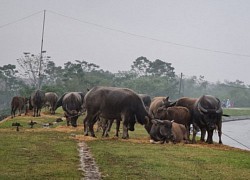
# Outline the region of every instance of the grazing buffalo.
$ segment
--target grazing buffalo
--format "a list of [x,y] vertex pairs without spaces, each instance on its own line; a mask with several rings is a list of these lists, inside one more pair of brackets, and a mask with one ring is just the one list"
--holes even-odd
[[84,134],[88,136],[88,129],[90,132],[92,137],[96,137],[93,130],[93,126],[99,117],[110,120],[115,119],[123,119],[123,134],[122,138],[129,138],[128,130],[134,131],[134,125],[136,121],[142,125],[147,123],[149,116],[146,110],[141,98],[135,92],[130,89],[125,88],[109,87],[98,86],[91,89],[86,95],[84,99],[84,103],[87,113],[87,115],[84,120]]
[[191,116],[189,111],[186,107],[178,106],[174,106],[170,107],[167,107],[169,108],[163,107],[159,107],[157,110],[156,115],[155,113],[155,118],[163,120],[165,119],[172,120],[177,123],[182,124],[186,127],[188,134],[188,140],[189,138],[190,130],[191,120]]
[[149,135],[150,133],[151,142],[158,142],[162,143],[166,142],[167,143],[170,141],[174,143],[178,143],[183,141],[187,142],[187,131],[184,125],[176,123],[172,121],[166,120],[153,119],[152,121],[153,125],[152,126]]
[[58,98],[58,95],[56,93],[52,92],[48,92],[46,93],[45,94],[45,106],[48,106],[51,114],[55,114],[55,109]]
[[34,91],[31,95],[30,100],[30,107],[33,107],[33,117],[37,117],[41,115],[40,114],[41,110],[44,105],[45,101],[45,94],[44,92],[40,90],[38,90]]
[[84,93],[80,92],[70,92],[63,94],[58,100],[55,109],[55,111],[58,107],[62,106],[67,122],[68,127],[70,124],[70,122],[73,127],[77,127],[77,120],[80,114],[83,110],[83,105]]
[[[210,144],[214,142],[212,138],[214,129],[218,129],[219,143],[222,144],[221,136],[222,134],[222,117],[223,111],[222,113],[221,103],[219,99],[213,96],[209,95],[204,95],[199,98],[196,101],[194,105],[193,115],[194,115],[193,123],[194,127],[199,127],[201,131],[201,141],[204,141],[205,136],[206,132],[208,133],[206,142]],[[193,141],[195,140],[196,132],[194,131],[193,137]]]
[[15,117],[15,113],[18,108],[19,114],[20,117],[23,109],[24,111],[25,109],[25,115],[26,115],[28,110],[27,108],[28,102],[28,98],[18,96],[14,96],[12,99],[11,104],[11,116],[12,118]]

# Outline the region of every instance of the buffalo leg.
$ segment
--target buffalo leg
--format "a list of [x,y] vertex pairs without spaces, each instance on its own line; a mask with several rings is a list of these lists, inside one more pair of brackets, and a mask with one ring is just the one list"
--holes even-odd
[[116,119],[116,132],[115,136],[118,137],[119,135],[120,124],[121,120],[120,119]]
[[103,130],[102,137],[107,137],[110,135],[108,133],[112,125],[112,120],[104,119],[102,119],[102,126]]
[[89,119],[92,117],[89,117],[88,113],[86,117],[85,117],[83,121],[84,127],[84,135],[87,136],[88,136],[88,125]]
[[207,141],[206,142],[210,144],[214,143],[213,142],[212,135],[213,137],[213,130],[209,130],[208,133]]
[[201,136],[200,141],[205,142],[206,129],[205,128],[201,128]]
[[122,138],[124,139],[128,139],[129,138],[128,131],[128,118],[125,116],[123,116],[122,120],[123,118],[123,134]]
[[89,122],[89,130],[92,137],[96,137],[94,131],[94,125],[98,119],[98,116],[94,116],[93,120]]
[[192,143],[196,143],[196,135],[198,131],[199,128],[198,127],[194,122],[193,125],[193,132]]
[[222,144],[221,135],[222,137],[222,121],[219,121],[217,125],[218,134],[219,138],[219,144]]

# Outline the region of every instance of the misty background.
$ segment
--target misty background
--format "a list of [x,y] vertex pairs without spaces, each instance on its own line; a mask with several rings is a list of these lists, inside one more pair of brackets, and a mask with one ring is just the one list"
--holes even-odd
[[142,55],[152,61],[159,59],[172,64],[177,75],[183,73],[184,77],[198,76],[202,75],[207,80],[213,82],[226,80],[231,81],[241,80],[246,84],[250,84],[248,76],[250,49],[250,27],[249,16],[250,2],[246,0],[234,1],[235,0],[208,1],[188,0],[167,1],[161,0],[154,1],[146,0],[136,0],[120,1],[108,0],[104,1],[98,0],[66,0],[62,1],[56,0],[45,0],[39,1],[25,0],[21,1],[15,0],[0,0],[0,46],[1,50],[0,57],[0,66],[8,64],[17,64],[17,59],[23,56],[23,52],[29,52],[35,54],[40,54],[42,32],[43,10],[46,10],[44,42],[43,48],[56,64],[62,66],[68,61],[83,60],[97,64],[104,70],[115,72],[129,70],[134,60]]

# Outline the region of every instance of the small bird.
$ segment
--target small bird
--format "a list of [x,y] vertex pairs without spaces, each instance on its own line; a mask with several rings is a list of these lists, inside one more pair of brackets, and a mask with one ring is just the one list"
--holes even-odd
[[16,131],[19,131],[19,127],[23,127],[22,126],[20,123],[16,122],[11,124],[13,125],[11,126],[16,126]]
[[32,120],[28,123],[28,126],[29,124],[32,129],[34,125],[38,123]]

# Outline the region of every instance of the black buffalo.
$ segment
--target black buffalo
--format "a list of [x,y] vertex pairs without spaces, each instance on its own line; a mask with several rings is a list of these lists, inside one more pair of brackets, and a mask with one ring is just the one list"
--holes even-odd
[[25,111],[25,115],[27,114],[28,108],[27,110],[28,100],[29,102],[28,98],[23,97],[19,96],[15,96],[12,98],[11,105],[11,116],[12,118],[15,117],[15,113],[17,109],[19,111],[19,115],[20,117],[23,109]]
[[123,134],[122,138],[129,138],[128,130],[133,131],[136,121],[142,125],[147,123],[149,117],[148,113],[145,108],[144,104],[138,94],[131,90],[126,88],[108,87],[97,86],[91,89],[86,95],[84,99],[84,103],[87,113],[87,115],[84,120],[84,134],[88,136],[88,129],[90,132],[92,137],[96,137],[93,130],[93,126],[99,117],[102,117],[109,120],[116,119],[123,119]]
[[147,110],[148,109],[149,109],[151,102],[151,97],[149,95],[145,94],[138,94],[139,96],[142,100]]
[[33,116],[36,117],[40,116],[40,114],[41,110],[44,105],[45,101],[45,94],[44,92],[40,90],[35,90],[37,91],[34,91],[31,95],[29,103],[30,103],[30,107],[34,108],[33,109]]
[[45,106],[48,106],[51,114],[55,114],[55,109],[58,98],[58,95],[54,92],[46,92],[45,95]]
[[70,122],[73,127],[77,127],[77,120],[80,114],[83,110],[83,105],[84,93],[80,92],[70,92],[63,94],[58,100],[55,109],[55,111],[58,107],[62,106],[67,122],[68,127],[70,124]]
[[[194,105],[194,109],[193,113],[194,117],[193,122],[194,127],[198,127],[201,131],[201,141],[204,141],[206,132],[208,133],[206,142],[210,144],[214,142],[212,138],[214,129],[218,129],[219,143],[222,144],[221,136],[222,134],[222,116],[223,112],[221,107],[221,103],[219,99],[213,96],[209,95],[204,95],[199,98],[196,101]],[[193,140],[194,140],[196,133],[196,131],[194,131]]]

